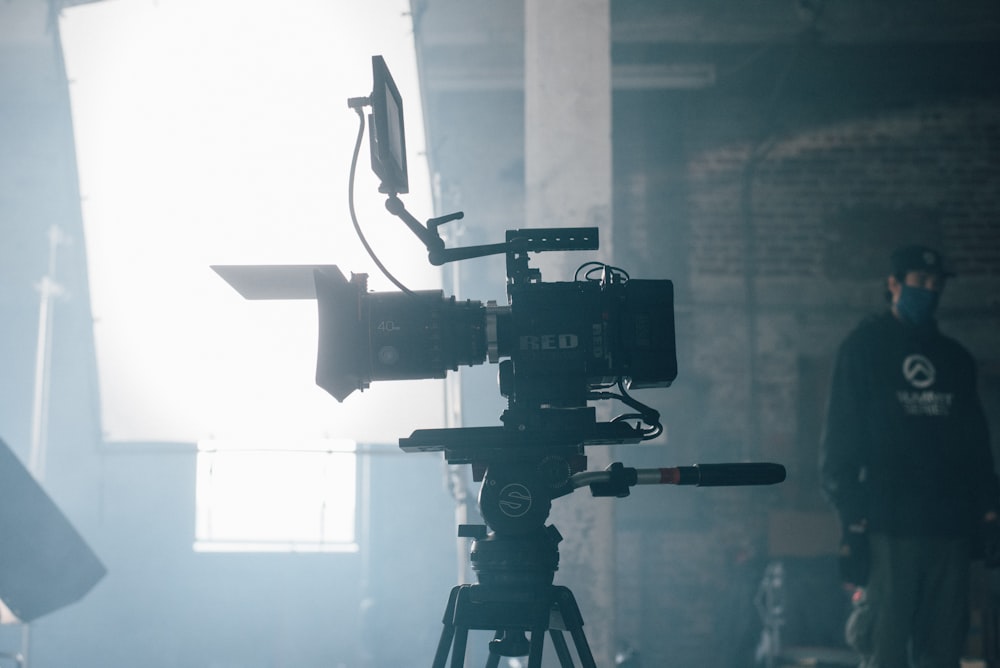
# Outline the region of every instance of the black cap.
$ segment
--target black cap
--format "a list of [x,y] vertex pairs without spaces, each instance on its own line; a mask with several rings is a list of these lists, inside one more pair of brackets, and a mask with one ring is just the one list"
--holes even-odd
[[939,252],[926,246],[913,244],[897,248],[891,255],[891,273],[899,278],[912,271],[919,271],[931,274],[937,274],[946,278],[956,275],[945,268],[943,258]]

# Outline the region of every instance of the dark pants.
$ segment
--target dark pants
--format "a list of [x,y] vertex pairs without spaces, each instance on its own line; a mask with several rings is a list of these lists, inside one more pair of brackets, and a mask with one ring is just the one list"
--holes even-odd
[[910,656],[916,668],[957,668],[964,649],[968,627],[969,589],[969,548],[967,540],[945,537],[892,537],[876,533],[871,535],[871,572],[866,595],[871,614],[870,654],[861,665],[865,668],[910,668]]

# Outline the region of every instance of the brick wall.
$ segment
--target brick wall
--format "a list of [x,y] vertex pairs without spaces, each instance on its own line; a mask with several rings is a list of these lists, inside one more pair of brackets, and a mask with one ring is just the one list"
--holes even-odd
[[[864,278],[881,276],[885,266],[885,250],[911,235],[941,246],[962,276],[998,276],[1000,264],[1000,101],[991,99],[885,111],[872,116],[800,130],[758,150],[756,162],[750,161],[756,147],[748,142],[701,152],[689,158],[687,174],[690,188],[691,272],[700,276],[741,275],[750,249],[754,253],[756,276],[841,280],[846,272]],[[746,225],[752,226],[753,249],[743,248]]]

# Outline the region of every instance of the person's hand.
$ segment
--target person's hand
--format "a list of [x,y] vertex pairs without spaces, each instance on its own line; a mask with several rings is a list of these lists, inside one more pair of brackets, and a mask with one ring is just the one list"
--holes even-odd
[[857,587],[867,585],[870,569],[870,548],[866,522],[862,520],[845,526],[842,535],[838,557],[838,565],[841,580],[845,583]]

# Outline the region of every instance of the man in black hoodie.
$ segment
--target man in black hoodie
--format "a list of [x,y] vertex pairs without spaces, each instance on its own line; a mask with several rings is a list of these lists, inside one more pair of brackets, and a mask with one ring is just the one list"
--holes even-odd
[[821,451],[821,474],[824,491],[839,513],[845,535],[841,549],[842,579],[865,589],[864,598],[870,612],[868,646],[863,648],[865,668],[907,668],[911,659],[918,668],[958,668],[968,629],[969,565],[974,542],[981,536],[996,536],[1000,494],[986,421],[977,393],[975,361],[962,345],[939,332],[933,316],[947,277],[940,254],[927,247],[911,245],[899,248],[891,256],[891,274],[886,281],[891,305],[885,313],[865,319],[842,343],[836,359]]

